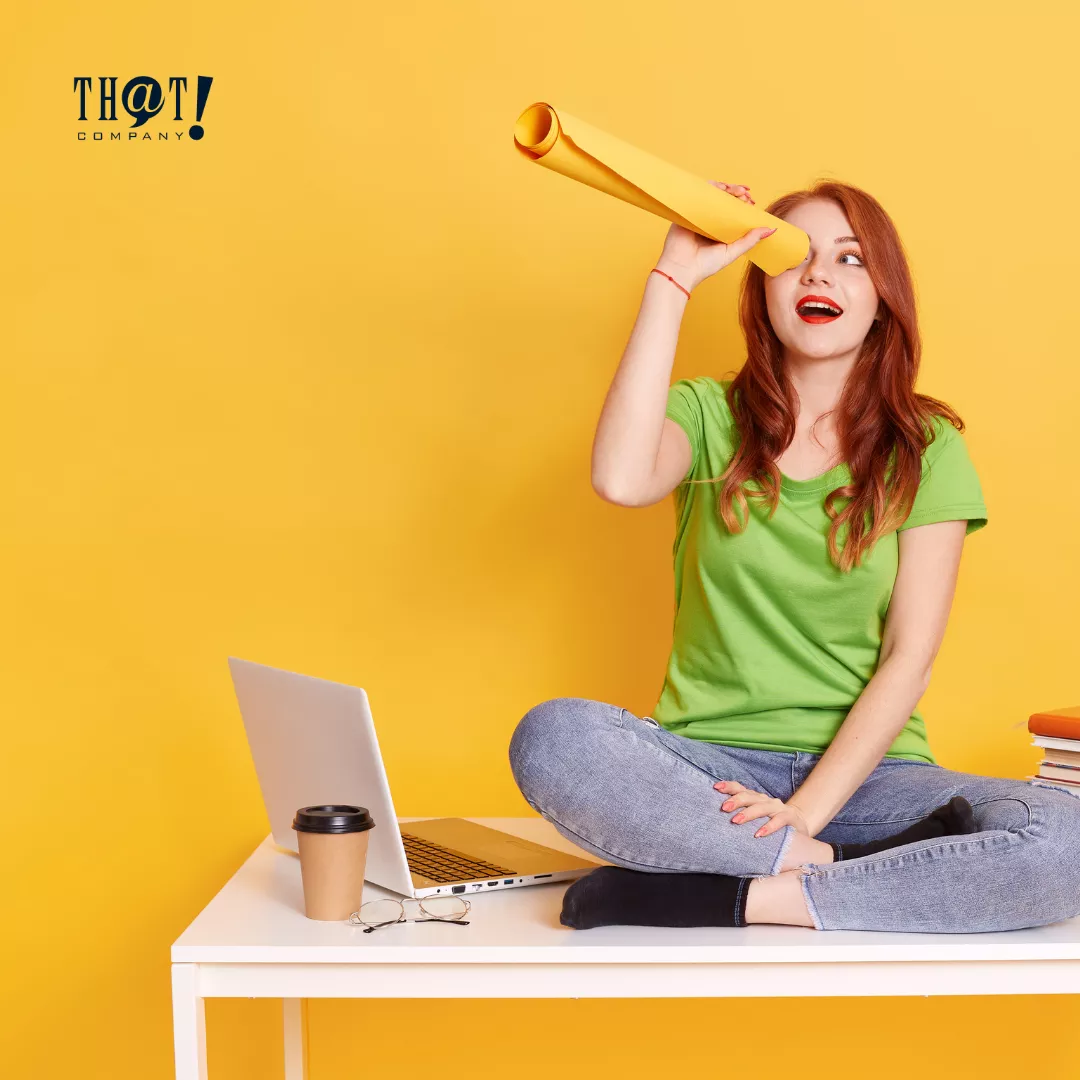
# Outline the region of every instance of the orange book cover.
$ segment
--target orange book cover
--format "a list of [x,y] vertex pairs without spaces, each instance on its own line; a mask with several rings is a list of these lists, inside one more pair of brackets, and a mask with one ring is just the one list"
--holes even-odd
[[1028,729],[1030,733],[1048,737],[1080,740],[1080,706],[1076,706],[1031,714],[1028,721]]

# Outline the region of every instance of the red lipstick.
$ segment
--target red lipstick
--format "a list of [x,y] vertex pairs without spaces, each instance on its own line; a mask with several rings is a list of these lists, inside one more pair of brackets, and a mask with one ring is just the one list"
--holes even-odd
[[[795,306],[797,314],[805,322],[813,324],[829,323],[839,318],[843,311],[839,304],[827,297],[814,294],[807,294],[797,300]],[[810,303],[826,305],[834,309],[836,313],[831,313],[819,307],[811,307],[804,314],[803,306]]]

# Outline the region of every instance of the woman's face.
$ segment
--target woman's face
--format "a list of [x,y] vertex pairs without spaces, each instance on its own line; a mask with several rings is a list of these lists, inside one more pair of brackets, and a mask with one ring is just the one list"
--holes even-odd
[[[815,199],[796,207],[784,219],[806,232],[810,238],[809,252],[801,264],[774,277],[765,276],[765,292],[768,314],[774,331],[785,348],[785,360],[855,359],[878,310],[879,297],[861,258],[861,248],[843,210],[831,200]],[[804,297],[813,295],[835,304],[842,312],[837,318],[820,308],[799,311]]]

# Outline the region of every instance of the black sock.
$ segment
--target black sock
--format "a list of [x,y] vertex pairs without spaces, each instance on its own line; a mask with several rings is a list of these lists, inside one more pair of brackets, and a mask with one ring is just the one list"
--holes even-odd
[[560,923],[578,930],[607,925],[636,925],[686,927],[709,926],[746,926],[745,911],[750,878],[701,873],[644,872],[616,866],[602,866],[573,881],[564,895]]
[[946,804],[937,808],[927,817],[898,833],[880,840],[866,843],[830,843],[836,861],[849,860],[872,854],[921,840],[940,836],[963,835],[977,831],[971,805],[964,797],[956,795]]

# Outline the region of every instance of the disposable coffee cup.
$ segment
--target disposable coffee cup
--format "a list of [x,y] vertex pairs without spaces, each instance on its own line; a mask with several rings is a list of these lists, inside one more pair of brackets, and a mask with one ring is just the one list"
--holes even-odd
[[362,900],[369,833],[375,824],[367,808],[345,804],[331,804],[300,808],[295,814],[292,828],[297,832],[306,916],[311,919],[325,921],[347,920],[351,913],[358,910]]

